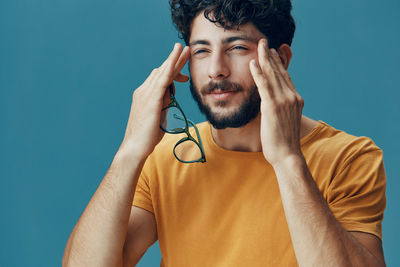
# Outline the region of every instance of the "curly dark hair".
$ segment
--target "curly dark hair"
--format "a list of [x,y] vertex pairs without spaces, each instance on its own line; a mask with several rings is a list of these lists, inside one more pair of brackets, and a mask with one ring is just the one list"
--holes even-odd
[[179,37],[183,39],[187,45],[189,44],[190,30],[193,19],[202,11],[206,19],[226,29],[236,28],[248,22],[252,22],[258,30],[266,36],[269,42],[269,47],[277,49],[283,43],[291,45],[295,30],[295,23],[291,13],[292,7],[291,0],[169,0],[173,22],[180,34]]

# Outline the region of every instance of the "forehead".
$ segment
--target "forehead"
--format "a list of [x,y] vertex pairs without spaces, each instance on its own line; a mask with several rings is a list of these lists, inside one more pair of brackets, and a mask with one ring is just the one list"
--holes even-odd
[[197,40],[206,40],[212,43],[216,42],[218,43],[227,38],[234,36],[247,36],[257,41],[265,36],[250,22],[239,26],[239,28],[235,27],[229,30],[215,24],[206,19],[203,12],[195,17],[192,23],[191,28],[190,43]]

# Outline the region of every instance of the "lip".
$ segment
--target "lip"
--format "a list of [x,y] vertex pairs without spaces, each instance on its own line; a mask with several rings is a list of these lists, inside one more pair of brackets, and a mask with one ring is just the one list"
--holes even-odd
[[210,96],[214,99],[217,100],[226,100],[233,96],[236,92],[230,91],[214,91],[214,92],[207,94]]

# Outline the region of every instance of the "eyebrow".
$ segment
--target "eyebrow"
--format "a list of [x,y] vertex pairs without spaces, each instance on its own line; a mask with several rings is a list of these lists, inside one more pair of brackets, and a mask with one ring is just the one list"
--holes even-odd
[[[254,43],[258,43],[258,39],[245,35],[241,35],[237,36],[234,36],[226,38],[222,40],[222,44],[226,44],[239,40],[248,41]],[[195,40],[189,43],[189,46],[200,45],[200,44],[205,45],[210,45],[210,42],[207,40],[203,40],[199,39],[201,40]]]

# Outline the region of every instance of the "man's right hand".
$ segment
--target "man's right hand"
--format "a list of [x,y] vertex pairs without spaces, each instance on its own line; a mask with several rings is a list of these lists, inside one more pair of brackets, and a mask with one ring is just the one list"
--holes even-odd
[[120,148],[129,150],[142,157],[146,157],[152,152],[154,148],[160,141],[164,134],[159,125],[165,120],[166,116],[165,112],[161,112],[162,108],[168,105],[170,101],[170,96],[168,88],[174,81],[183,82],[187,82],[190,78],[180,72],[190,57],[190,51],[189,47],[182,48],[181,44],[177,43],[167,59],[163,63],[159,68],[155,68],[148,77],[143,84],[134,91],[132,99],[132,103],[128,122],[123,141]]
[[[170,99],[168,87],[175,81],[186,82],[190,77],[179,73],[190,57],[189,46],[182,50],[182,45],[176,44],[168,59],[158,68],[154,70],[146,80],[133,94],[131,110],[123,142],[109,169],[73,230],[68,240],[63,257],[63,266],[110,266],[131,265],[138,261],[139,257],[156,238],[155,220],[153,215],[146,211],[138,211],[138,207],[132,207],[136,187],[145,159],[152,151],[163,135],[160,125],[163,117],[161,111],[163,107],[169,104]],[[125,256],[124,252],[124,245],[131,251]],[[135,233],[140,227],[140,233]],[[133,209],[135,214],[130,216]]]

